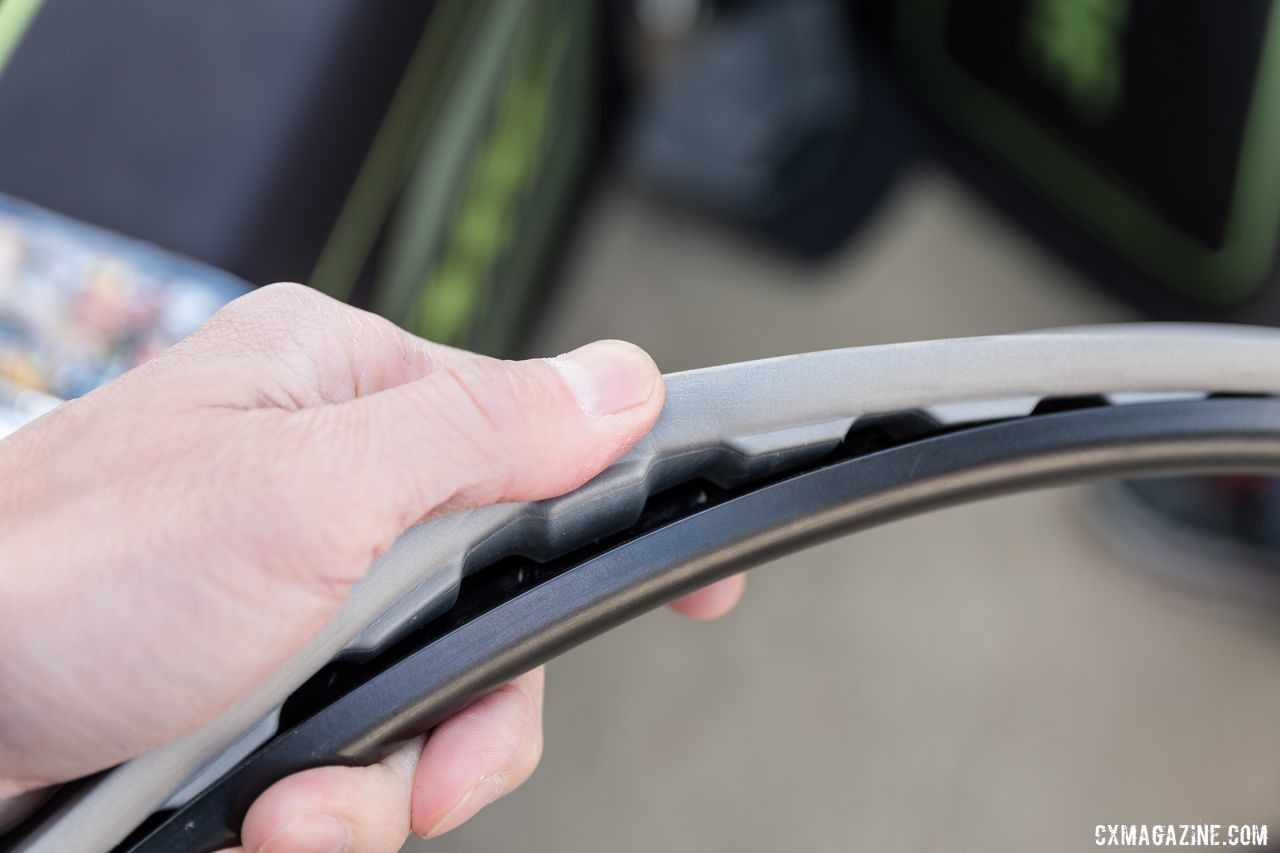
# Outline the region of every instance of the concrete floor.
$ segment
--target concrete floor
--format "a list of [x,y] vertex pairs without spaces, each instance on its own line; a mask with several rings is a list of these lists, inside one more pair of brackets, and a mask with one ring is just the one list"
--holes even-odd
[[[532,782],[445,838],[405,849],[455,852],[692,850],[1067,851],[1090,849],[1099,822],[1280,822],[1280,740],[1273,727],[1280,700],[1280,624],[1270,612],[1224,603],[1154,579],[1093,536],[1081,518],[1079,492],[1061,491],[993,501],[902,522],[801,553],[755,572],[744,606],[723,622],[693,625],[665,611],[651,614],[560,658],[550,666],[545,761]],[[946,175],[923,169],[905,181],[876,222],[839,256],[812,269],[785,262],[722,230],[612,186],[594,200],[535,352],[558,353],[595,337],[621,337],[646,346],[666,371],[803,350],[1125,319],[1125,310],[1090,289]]]

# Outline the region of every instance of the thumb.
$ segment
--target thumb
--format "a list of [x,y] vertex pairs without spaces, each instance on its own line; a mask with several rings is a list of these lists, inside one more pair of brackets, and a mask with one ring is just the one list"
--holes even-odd
[[651,428],[663,405],[661,375],[649,356],[633,345],[619,341],[600,341],[553,359],[516,362],[477,358],[432,373],[420,379],[322,410],[342,420],[342,430],[354,432],[363,451],[351,455],[357,470],[351,472],[366,495],[379,494],[391,504],[385,507],[403,527],[432,513],[510,501],[536,500],[558,495],[580,486],[628,449]]

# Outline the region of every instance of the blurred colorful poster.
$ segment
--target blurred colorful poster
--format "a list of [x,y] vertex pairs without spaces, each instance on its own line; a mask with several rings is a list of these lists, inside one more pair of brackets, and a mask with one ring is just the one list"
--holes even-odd
[[0,436],[63,399],[78,396],[122,373],[189,334],[221,306],[250,289],[246,283],[219,270],[0,195]]

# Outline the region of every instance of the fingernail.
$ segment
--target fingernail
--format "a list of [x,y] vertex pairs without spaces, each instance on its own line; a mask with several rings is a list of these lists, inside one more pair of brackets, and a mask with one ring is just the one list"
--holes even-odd
[[658,372],[652,360],[638,347],[619,341],[600,341],[579,348],[549,361],[557,369],[582,408],[588,415],[599,417],[621,413],[645,402],[652,396],[658,377]]
[[429,839],[440,836],[469,820],[482,809],[497,800],[503,793],[504,781],[502,776],[496,774],[481,777],[440,820],[435,823],[422,837]]
[[343,853],[350,848],[351,834],[348,826],[337,819],[323,813],[307,812],[295,817],[266,841],[259,849],[260,853]]

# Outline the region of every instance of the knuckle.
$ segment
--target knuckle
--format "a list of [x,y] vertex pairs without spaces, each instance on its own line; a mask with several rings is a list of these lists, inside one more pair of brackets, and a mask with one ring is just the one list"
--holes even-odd
[[277,337],[293,331],[299,322],[319,315],[332,300],[307,286],[291,283],[276,283],[259,288],[225,305],[214,314],[208,326],[232,326],[253,337]]
[[323,391],[321,378],[329,372],[342,376],[344,371],[327,369],[344,363],[345,343],[350,338],[343,333],[344,314],[355,310],[300,284],[271,284],[238,299],[221,308],[197,335],[205,346],[224,356],[261,360],[262,367],[259,381],[265,388],[263,395],[269,403],[286,408],[299,408],[318,399]]
[[290,282],[279,282],[266,285],[257,289],[248,296],[246,301],[270,305],[293,306],[322,304],[327,301],[327,297],[314,289],[298,283]]

